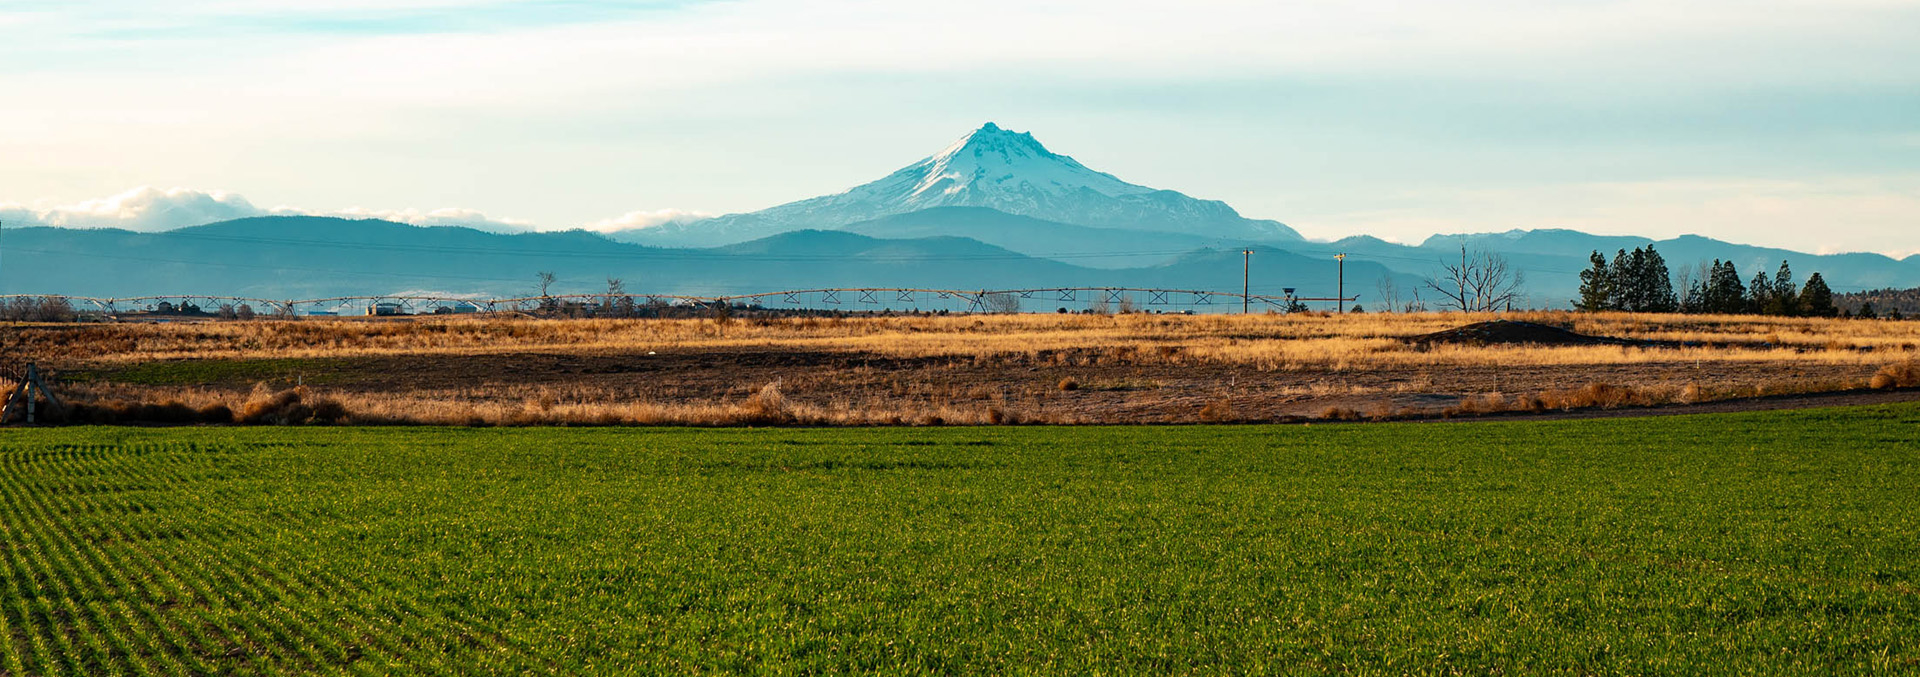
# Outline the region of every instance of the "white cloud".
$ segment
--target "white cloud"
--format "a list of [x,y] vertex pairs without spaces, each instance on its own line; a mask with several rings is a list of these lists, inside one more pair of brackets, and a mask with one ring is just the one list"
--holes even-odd
[[151,187],[140,187],[110,197],[87,200],[74,204],[37,208],[16,204],[0,204],[0,209],[22,220],[51,226],[71,228],[121,228],[140,231],[155,231],[268,214],[241,196],[223,191],[204,191],[180,188],[162,190]]
[[378,219],[420,226],[457,226],[504,233],[561,230],[580,227],[601,233],[709,218],[711,214],[676,209],[642,210],[580,226],[548,226],[521,219],[492,217],[479,210],[463,208],[415,209],[374,209],[359,207],[331,210],[318,210],[288,206],[261,209],[239,194],[219,190],[209,191],[182,188],[160,189],[141,186],[113,196],[65,205],[27,205],[0,201],[0,220],[14,226],[33,224],[67,228],[115,228],[146,232],[162,231],[248,217],[309,215],[359,219]]
[[598,221],[585,225],[585,229],[600,232],[612,232],[631,229],[656,227],[672,223],[685,223],[715,217],[710,213],[673,209],[632,211],[616,218]]

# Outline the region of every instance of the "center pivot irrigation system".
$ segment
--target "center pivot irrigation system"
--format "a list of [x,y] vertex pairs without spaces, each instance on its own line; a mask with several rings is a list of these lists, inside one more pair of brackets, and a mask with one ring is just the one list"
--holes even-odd
[[375,295],[286,300],[210,295],[159,295],[119,298],[48,295],[2,295],[0,300],[31,299],[63,299],[74,305],[88,304],[109,316],[125,312],[170,312],[191,305],[208,311],[223,305],[247,305],[257,313],[289,316],[329,314],[341,308],[353,308],[365,315],[464,314],[537,311],[565,305],[611,307],[743,307],[818,309],[849,305],[891,308],[898,303],[914,308],[923,303],[956,307],[968,312],[1006,312],[1024,302],[1105,304],[1111,306],[1126,304],[1142,310],[1160,308],[1222,308],[1294,310],[1306,302],[1347,303],[1358,298],[1299,298],[1288,288],[1283,295],[1264,295],[1238,292],[1122,287],[1070,287],[988,290],[862,287],[789,290],[736,295],[706,296],[671,294],[560,294],[498,299],[419,295]]

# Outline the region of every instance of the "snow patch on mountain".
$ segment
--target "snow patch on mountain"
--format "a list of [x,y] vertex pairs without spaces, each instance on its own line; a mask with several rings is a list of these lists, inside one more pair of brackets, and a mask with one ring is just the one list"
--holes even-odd
[[877,180],[840,193],[781,205],[762,211],[630,231],[624,239],[663,244],[724,244],[802,228],[833,229],[857,222],[938,207],[984,207],[1012,214],[1076,225],[1255,239],[1299,239],[1298,233],[1278,222],[1246,219],[1223,202],[1191,198],[1178,192],[1137,185],[1087,167],[1068,156],[1051,152],[1029,133],[1011,131],[989,122],[933,155]]

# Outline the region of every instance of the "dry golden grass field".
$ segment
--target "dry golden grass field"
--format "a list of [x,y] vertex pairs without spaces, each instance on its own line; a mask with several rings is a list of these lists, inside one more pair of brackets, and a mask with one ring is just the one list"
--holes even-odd
[[[1555,313],[1502,314],[1234,315],[978,315],[776,319],[562,320],[507,318],[131,323],[4,326],[0,332],[6,356],[34,361],[57,373],[58,390],[75,405],[68,418],[82,422],[189,421],[481,424],[834,424],[1155,423],[1383,419],[1660,406],[1796,393],[1909,388],[1920,384],[1920,322],[1762,317]],[[1534,323],[1577,333],[1572,339],[1501,323],[1482,333],[1419,337],[1491,321]]]

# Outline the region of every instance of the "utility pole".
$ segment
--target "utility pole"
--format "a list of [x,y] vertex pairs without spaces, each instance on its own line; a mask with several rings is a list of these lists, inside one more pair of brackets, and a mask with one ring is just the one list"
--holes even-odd
[[1344,314],[1344,260],[1348,255],[1345,253],[1341,253],[1334,256],[1338,262],[1337,301],[1338,314]]
[[1250,310],[1250,257],[1253,252],[1251,249],[1243,249],[1243,307],[1242,314],[1249,314]]
[[25,423],[32,424],[37,422],[37,396],[44,396],[48,401],[51,411],[58,413],[66,408],[60,400],[46,385],[41,374],[35,364],[29,363],[22,372],[10,372],[9,376],[18,378],[20,384],[8,393],[4,405],[0,407],[0,422],[4,422],[12,414],[16,401],[24,400]]

